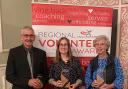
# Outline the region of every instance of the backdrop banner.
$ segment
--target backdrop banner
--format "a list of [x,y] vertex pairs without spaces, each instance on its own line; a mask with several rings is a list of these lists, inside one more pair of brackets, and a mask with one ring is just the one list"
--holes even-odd
[[47,52],[47,56],[50,58],[51,58],[55,57],[56,51],[56,44],[59,38],[60,39],[62,37],[66,37],[71,40],[70,41],[72,49],[73,55],[80,58],[81,63],[84,68],[89,62],[92,58],[92,57],[96,56],[96,52],[94,47],[93,46],[93,41],[97,35],[105,35],[109,37],[109,40],[111,40],[112,24],[113,9],[111,8],[96,7],[80,6],[59,5],[47,4],[32,4],[32,27],[34,28],[36,35],[36,40],[34,44],[35,46],[44,50]]

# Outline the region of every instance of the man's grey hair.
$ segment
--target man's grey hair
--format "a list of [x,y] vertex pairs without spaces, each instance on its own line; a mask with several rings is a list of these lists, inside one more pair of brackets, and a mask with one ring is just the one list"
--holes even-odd
[[32,30],[34,34],[34,29],[30,26],[24,26],[21,30],[21,34],[23,34],[23,31],[27,29]]

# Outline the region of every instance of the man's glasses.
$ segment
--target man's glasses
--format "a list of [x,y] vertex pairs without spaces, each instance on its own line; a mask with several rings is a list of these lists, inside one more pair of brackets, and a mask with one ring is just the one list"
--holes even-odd
[[23,34],[24,37],[34,37],[36,35],[30,34]]

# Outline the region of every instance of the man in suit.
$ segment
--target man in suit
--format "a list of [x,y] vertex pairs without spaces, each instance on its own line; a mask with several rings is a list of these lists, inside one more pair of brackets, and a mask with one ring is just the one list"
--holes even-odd
[[43,89],[48,79],[48,74],[46,58],[46,52],[42,50],[35,47],[33,47],[33,41],[35,40],[35,36],[33,28],[29,27],[30,26],[26,26],[22,29],[21,30],[21,37],[22,45],[19,46],[14,48],[10,49],[7,63],[6,72],[6,80],[13,84],[12,89]]

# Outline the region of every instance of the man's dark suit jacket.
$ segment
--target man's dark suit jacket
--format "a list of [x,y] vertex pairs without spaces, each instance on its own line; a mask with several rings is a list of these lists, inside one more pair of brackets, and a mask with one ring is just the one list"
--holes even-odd
[[[11,89],[34,89],[30,87],[29,88],[28,83],[29,79],[31,79],[31,75],[29,66],[27,58],[27,54],[25,49],[23,45],[17,47],[16,48],[10,49],[7,63],[6,72],[6,78],[9,82],[13,84],[13,88]],[[46,52],[40,49],[34,47],[32,48],[33,54],[33,74],[35,78],[39,75],[43,76],[42,81],[44,85],[47,82],[48,76],[47,64],[46,59]]]

